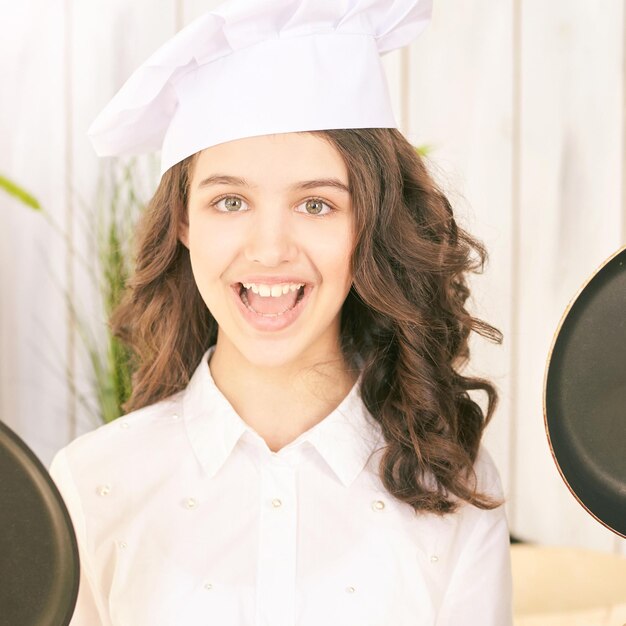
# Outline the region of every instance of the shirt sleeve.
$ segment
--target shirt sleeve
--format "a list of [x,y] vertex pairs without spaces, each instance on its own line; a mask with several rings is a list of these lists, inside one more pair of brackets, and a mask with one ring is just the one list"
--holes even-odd
[[107,616],[106,605],[104,599],[98,593],[92,577],[89,559],[87,554],[86,529],[84,514],[77,490],[68,464],[66,451],[64,447],[56,453],[50,465],[49,472],[62,496],[71,518],[77,541],[80,565],[80,574],[78,594],[75,609],[69,626],[110,626],[110,622]]
[[[512,626],[512,580],[509,531],[504,504],[493,510],[477,510],[475,524],[463,548],[442,603],[436,625],[441,626]],[[494,466],[495,479],[486,491],[500,499],[504,499],[500,479]]]

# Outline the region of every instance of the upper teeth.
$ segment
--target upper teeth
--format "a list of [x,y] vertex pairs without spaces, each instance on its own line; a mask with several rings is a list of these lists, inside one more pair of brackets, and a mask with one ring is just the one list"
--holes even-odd
[[259,295],[262,297],[278,297],[288,293],[290,291],[295,291],[304,285],[304,283],[296,284],[279,284],[271,285],[248,283],[242,283],[245,289],[251,289],[254,293]]

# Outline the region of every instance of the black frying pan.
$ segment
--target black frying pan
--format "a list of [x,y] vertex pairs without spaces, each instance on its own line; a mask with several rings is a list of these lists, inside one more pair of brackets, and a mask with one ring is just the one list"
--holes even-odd
[[73,613],[78,593],[79,575],[79,560],[76,540],[70,516],[59,492],[47,470],[32,451],[7,425],[0,421],[0,626],[67,626]]
[[622,537],[626,537],[626,247],[609,258],[579,291],[564,314],[553,342],[544,380],[544,417],[546,430],[553,457],[561,475],[573,495],[586,510],[602,524]]

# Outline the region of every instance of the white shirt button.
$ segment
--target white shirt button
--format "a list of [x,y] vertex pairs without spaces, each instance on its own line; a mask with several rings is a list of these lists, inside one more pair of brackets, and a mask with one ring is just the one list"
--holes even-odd
[[185,504],[186,508],[191,509],[195,508],[197,506],[197,502],[195,498],[189,497],[185,502]]
[[385,506],[384,502],[380,500],[376,500],[372,502],[372,509],[376,511],[381,510],[383,510]]
[[120,423],[120,427],[124,429],[125,429],[129,428],[129,424],[127,422],[123,421]]
[[208,590],[212,589],[212,584],[209,582],[205,582],[204,584],[204,588]]
[[437,555],[431,555],[430,560],[433,564],[434,563],[438,562],[439,558]]
[[172,417],[173,420],[177,420],[179,419],[179,415],[177,414],[173,414]]
[[125,541],[121,541],[119,544],[120,548],[122,548],[123,549],[127,547],[127,543]]
[[346,588],[346,592],[350,593],[354,593],[355,592],[355,588],[352,586],[350,586]]
[[277,508],[281,506],[282,504],[281,500],[277,498],[275,498],[272,500],[272,504],[274,508]]
[[99,495],[104,496],[108,495],[110,493],[111,489],[110,485],[106,484],[99,486],[97,491]]

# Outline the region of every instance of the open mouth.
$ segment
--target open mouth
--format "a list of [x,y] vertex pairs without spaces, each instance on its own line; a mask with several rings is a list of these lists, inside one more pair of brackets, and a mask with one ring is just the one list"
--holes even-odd
[[[297,290],[295,299],[291,301],[293,297],[293,292],[290,294],[285,294],[283,297],[290,302],[287,307],[280,311],[272,312],[264,312],[255,310],[249,301],[248,294],[248,289],[245,288],[242,283],[237,283],[239,297],[248,309],[254,313],[266,317],[277,317],[295,308],[305,295],[305,290],[308,285],[304,285]],[[271,302],[272,296],[267,296],[266,299]]]

